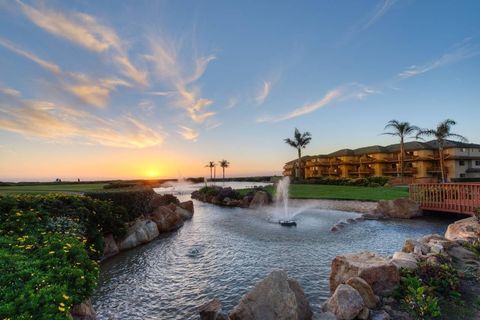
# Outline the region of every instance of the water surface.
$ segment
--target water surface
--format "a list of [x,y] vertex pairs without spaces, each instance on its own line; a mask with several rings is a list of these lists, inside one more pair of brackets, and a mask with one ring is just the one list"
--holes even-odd
[[198,319],[197,307],[214,297],[221,300],[224,310],[231,310],[243,295],[259,280],[275,269],[284,269],[302,285],[315,312],[319,312],[320,305],[329,296],[328,281],[331,260],[338,254],[367,250],[389,255],[401,249],[405,239],[419,237],[429,233],[443,233],[450,220],[437,217],[400,221],[367,221],[350,225],[338,233],[332,233],[328,230],[337,221],[359,216],[354,213],[309,209],[296,217],[298,227],[287,228],[268,221],[266,212],[242,209],[221,208],[195,201],[195,214],[192,220],[185,223],[184,227],[173,233],[163,235],[151,243],[123,253],[108,260],[102,266],[99,286],[93,300],[99,319]]

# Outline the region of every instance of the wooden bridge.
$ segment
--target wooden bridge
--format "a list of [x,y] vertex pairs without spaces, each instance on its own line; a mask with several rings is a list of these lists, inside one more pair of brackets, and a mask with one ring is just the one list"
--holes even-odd
[[421,204],[421,208],[424,210],[440,211],[473,215],[480,206],[480,184],[470,183],[427,183],[425,184],[411,184],[409,188],[410,198],[411,199]]

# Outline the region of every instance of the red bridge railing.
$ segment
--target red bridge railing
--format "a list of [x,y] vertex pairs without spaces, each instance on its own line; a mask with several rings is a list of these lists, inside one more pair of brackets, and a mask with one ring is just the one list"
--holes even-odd
[[480,184],[470,183],[428,183],[424,184],[411,184],[409,188],[410,195],[410,199],[420,203],[422,209],[426,210],[441,211],[474,215],[473,214],[480,206]]

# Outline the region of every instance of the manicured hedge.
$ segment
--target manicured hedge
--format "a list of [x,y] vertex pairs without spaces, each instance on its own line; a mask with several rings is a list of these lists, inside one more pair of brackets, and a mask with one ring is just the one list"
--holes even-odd
[[69,311],[73,305],[81,302],[93,295],[98,277],[98,259],[101,255],[103,246],[102,233],[111,232],[118,237],[124,234],[127,215],[124,209],[107,202],[80,196],[56,194],[32,195],[0,196],[0,319],[70,319]]
[[144,188],[120,189],[107,190],[98,192],[89,192],[84,194],[87,196],[96,199],[109,201],[118,206],[125,208],[128,214],[128,220],[132,221],[142,215],[149,213],[150,209],[149,205],[151,200],[157,195],[152,188]]
[[376,177],[358,178],[333,178],[327,177],[309,178],[305,180],[295,180],[291,183],[306,184],[312,184],[335,185],[357,186],[374,187],[378,187],[383,186],[389,181],[389,177],[375,176]]

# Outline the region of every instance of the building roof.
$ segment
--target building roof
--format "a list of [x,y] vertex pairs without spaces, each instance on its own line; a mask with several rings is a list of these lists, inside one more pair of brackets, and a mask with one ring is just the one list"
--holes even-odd
[[[400,151],[400,144],[393,144],[386,146],[375,145],[354,149],[344,149],[338,150],[329,154],[322,154],[311,156],[303,156],[301,160],[308,160],[312,158],[324,158],[346,156],[358,156],[367,154],[382,153],[392,153]],[[411,141],[404,143],[405,151],[424,150],[438,150],[438,143],[435,139],[430,141],[423,142],[421,141]],[[476,148],[480,149],[480,144],[468,143],[459,142],[450,140],[445,140],[444,148]],[[294,160],[287,162],[287,164],[293,163],[298,160],[294,158]]]

